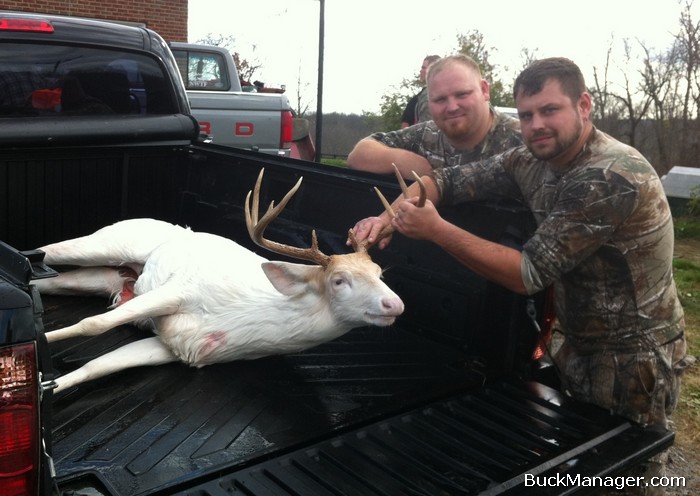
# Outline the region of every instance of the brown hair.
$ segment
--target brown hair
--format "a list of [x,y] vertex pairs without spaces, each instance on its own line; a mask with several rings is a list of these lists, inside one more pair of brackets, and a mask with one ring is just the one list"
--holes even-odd
[[578,66],[569,59],[561,57],[555,57],[538,60],[533,62],[519,74],[515,81],[513,89],[513,96],[517,101],[517,95],[522,92],[525,96],[531,96],[540,92],[546,82],[552,79],[556,80],[560,83],[562,91],[575,103],[583,93],[587,90],[583,76]]

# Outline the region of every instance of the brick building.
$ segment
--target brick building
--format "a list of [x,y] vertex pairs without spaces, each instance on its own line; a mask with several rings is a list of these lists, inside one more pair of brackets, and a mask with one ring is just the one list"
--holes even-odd
[[92,0],[0,0],[0,10],[10,10],[84,17],[104,20],[138,24],[143,25],[159,33],[167,41],[187,41],[188,5],[188,0],[124,0],[118,1]]

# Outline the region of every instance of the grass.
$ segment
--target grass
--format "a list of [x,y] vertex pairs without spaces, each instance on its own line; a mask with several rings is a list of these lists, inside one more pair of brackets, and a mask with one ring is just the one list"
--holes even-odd
[[[688,345],[688,353],[696,356],[700,355],[700,217],[674,219],[677,245],[683,243],[687,246],[673,262],[674,275],[681,303],[684,309],[686,324],[686,337]],[[694,454],[700,441],[700,366],[697,365],[686,370],[683,380],[683,385],[678,407],[673,416],[677,431],[677,444]]]
[[347,166],[346,161],[345,159],[337,158],[321,158],[321,163],[328,165],[339,167],[345,167]]
[[677,239],[695,239],[700,240],[700,217],[683,217],[674,219],[674,226]]

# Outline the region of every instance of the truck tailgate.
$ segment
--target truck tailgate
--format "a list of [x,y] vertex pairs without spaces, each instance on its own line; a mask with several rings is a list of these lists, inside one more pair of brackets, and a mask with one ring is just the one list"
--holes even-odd
[[[181,496],[209,495],[220,496],[235,493],[250,495],[452,495],[456,496],[514,494],[529,495],[594,493],[604,485],[610,486],[623,464],[644,459],[672,444],[673,436],[670,432],[648,432],[599,410],[563,401],[556,391],[537,383],[503,383],[487,386],[473,393],[463,393],[373,424],[236,472],[222,475],[216,480],[176,493]],[[596,483],[595,477],[607,479]]]
[[[395,327],[389,329],[357,328],[341,338],[303,353],[192,369],[180,364],[134,369],[79,386],[54,398],[53,455],[62,489],[96,488],[106,494],[186,494],[190,495],[261,494],[477,494],[490,488],[494,495],[523,482],[524,474],[569,470],[594,474],[612,473],[619,461],[648,454],[637,449],[640,437],[658,436],[655,445],[672,443],[672,433],[646,433],[595,408],[569,402],[552,389],[537,383],[498,383],[485,386],[474,361],[463,353]],[[148,334],[124,325],[96,338],[80,338],[52,344],[54,366],[61,371],[71,370],[96,355]],[[47,331],[105,309],[103,298],[46,297],[44,323]]]

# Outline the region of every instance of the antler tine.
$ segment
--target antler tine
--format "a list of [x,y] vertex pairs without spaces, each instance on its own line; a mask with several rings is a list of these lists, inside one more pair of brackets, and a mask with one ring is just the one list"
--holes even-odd
[[395,218],[395,213],[390,203],[377,187],[375,185],[374,190],[378,196],[383,205],[385,209],[385,210],[391,219]]
[[[420,191],[419,192],[419,199],[417,205],[419,207],[424,207],[427,196],[427,192],[425,184],[419,175],[412,169],[412,174],[415,180],[418,182]],[[403,178],[403,177],[395,163],[392,162],[393,169],[398,181],[402,191],[404,198],[408,199],[409,197],[408,188]]]
[[[398,181],[402,191],[404,198],[408,199],[409,197],[408,192],[408,188],[403,178],[403,177],[395,163],[392,162],[392,166],[396,177]],[[413,171],[413,174],[416,175],[415,171]]]
[[[268,225],[278,216],[300,187],[303,179],[302,176],[276,207],[272,201],[265,214],[259,220],[259,196],[264,167],[260,172],[253,192],[248,192],[245,203],[245,211],[246,225],[251,239],[258,245],[273,252],[299,259],[311,261],[325,267],[330,263],[330,256],[324,254],[319,250],[316,232],[312,229],[312,242],[310,248],[299,248],[272,241],[264,238],[264,232]],[[252,196],[252,210],[251,207],[251,194]]]
[[427,190],[425,184],[420,176],[414,170],[412,173],[415,179],[419,185],[419,198],[416,206],[420,208],[424,207],[427,197]]
[[[393,227],[389,224],[380,232],[375,241],[371,244],[366,240],[358,244],[355,239],[354,232],[350,230],[348,236],[355,251],[362,251],[366,252],[369,248],[381,240],[394,232]],[[424,208],[427,197],[427,190],[425,184],[419,175],[414,171],[412,171],[413,176],[419,185],[419,198],[417,203],[417,207]],[[390,218],[394,219],[396,215],[390,203],[377,187],[373,187]],[[409,198],[408,188],[396,164],[392,163],[393,168],[403,194],[404,198]]]

